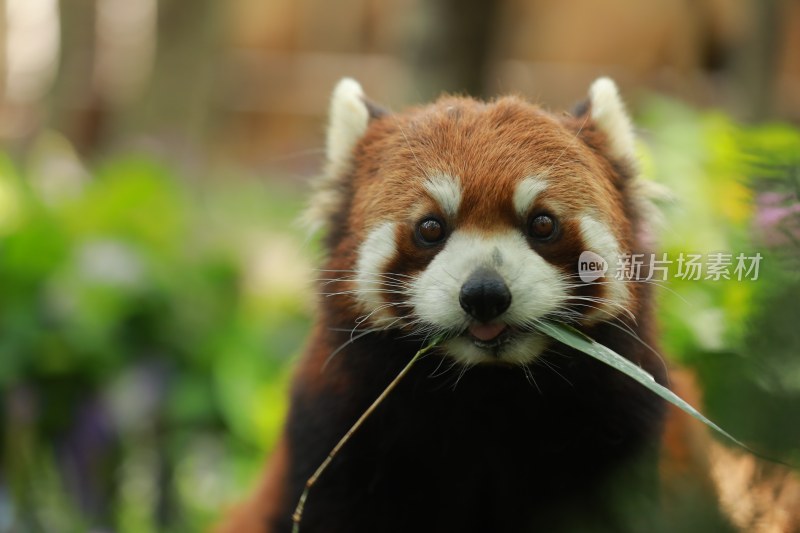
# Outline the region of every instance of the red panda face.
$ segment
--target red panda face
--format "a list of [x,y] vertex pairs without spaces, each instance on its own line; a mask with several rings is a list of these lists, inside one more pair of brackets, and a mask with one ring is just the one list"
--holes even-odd
[[[330,252],[327,269],[334,271],[337,311],[360,330],[393,330],[423,336],[445,335],[444,350],[466,365],[481,362],[528,363],[543,351],[547,341],[533,329],[538,320],[549,319],[579,323],[611,319],[635,307],[635,292],[614,276],[619,255],[633,246],[629,171],[634,142],[613,82],[600,79],[592,88],[590,107],[585,116],[559,118],[516,98],[504,98],[488,104],[462,98],[448,98],[403,114],[371,117],[356,82],[344,80],[334,95],[328,153],[330,171],[322,180],[311,212],[328,219]],[[583,251],[593,251],[609,265],[605,276],[586,284],[578,276],[578,258]]]

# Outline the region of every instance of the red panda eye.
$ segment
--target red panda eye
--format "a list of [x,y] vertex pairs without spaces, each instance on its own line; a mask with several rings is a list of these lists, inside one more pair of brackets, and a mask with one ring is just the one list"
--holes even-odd
[[436,244],[443,240],[445,236],[444,224],[436,218],[426,218],[418,224],[416,231],[416,235],[419,242],[424,245],[431,245]]
[[540,240],[546,240],[551,238],[555,234],[557,226],[554,218],[546,214],[540,214],[533,217],[530,221],[528,230],[531,237]]

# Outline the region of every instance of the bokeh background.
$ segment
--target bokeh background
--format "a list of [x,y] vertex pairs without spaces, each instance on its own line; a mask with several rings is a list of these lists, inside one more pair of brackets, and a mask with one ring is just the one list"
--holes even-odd
[[313,283],[319,248],[294,222],[302,208],[307,181],[320,169],[325,114],[331,88],[344,74],[358,78],[372,98],[394,109],[429,100],[444,91],[487,97],[514,91],[554,109],[569,108],[583,98],[591,79],[609,74],[619,82],[639,128],[645,175],[671,188],[675,200],[666,205],[660,249],[669,253],[725,251],[764,255],[756,281],[674,281],[659,291],[663,353],[698,374],[707,415],[762,452],[800,463],[800,129],[800,4],[797,0],[595,1],[497,0],[0,0],[0,532],[203,531],[252,487],[280,429],[286,406],[286,381],[303,345],[316,299]]

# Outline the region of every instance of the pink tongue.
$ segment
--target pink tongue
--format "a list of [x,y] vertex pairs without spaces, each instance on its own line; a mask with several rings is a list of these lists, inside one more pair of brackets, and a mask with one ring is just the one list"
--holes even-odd
[[469,328],[469,333],[473,336],[482,341],[489,341],[500,335],[507,327],[507,324],[472,324]]

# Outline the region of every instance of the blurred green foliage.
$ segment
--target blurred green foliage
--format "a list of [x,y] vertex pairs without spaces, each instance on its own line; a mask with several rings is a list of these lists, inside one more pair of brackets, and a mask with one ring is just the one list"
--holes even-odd
[[2,391],[2,443],[0,531],[16,523],[21,531],[73,531],[102,526],[119,531],[197,531],[208,525],[223,507],[242,496],[276,438],[286,406],[286,363],[300,350],[309,320],[309,252],[289,221],[300,210],[299,195],[290,188],[270,187],[251,181],[234,180],[189,186],[163,165],[146,158],[119,158],[99,166],[67,194],[50,198],[40,183],[3,156],[0,162],[0,380]]
[[[311,259],[315,251],[291,222],[301,210],[301,195],[292,188],[220,173],[188,180],[167,165],[142,157],[118,157],[87,171],[54,133],[19,162],[0,154],[0,452],[0,531],[81,531],[104,528],[121,532],[200,531],[249,489],[277,436],[286,407],[288,364],[302,348],[313,303]],[[706,413],[735,435],[765,451],[800,461],[800,332],[796,326],[800,293],[797,217],[800,131],[782,124],[743,128],[719,113],[699,113],[671,101],[652,100],[639,117],[646,141],[642,148],[645,175],[670,187],[676,200],[664,205],[663,251],[674,257],[681,252],[759,252],[764,256],[758,281],[673,281],[658,289],[664,354],[698,370],[706,392]]]
[[707,254],[721,252],[751,256],[762,254],[757,280],[678,280],[675,263],[670,266],[670,283],[658,288],[661,340],[665,355],[696,370],[703,384],[705,413],[759,451],[778,457],[786,457],[800,465],[800,336],[797,324],[800,308],[800,129],[780,123],[743,127],[720,112],[699,113],[674,101],[653,99],[639,118],[648,141],[645,151],[645,174],[669,188],[674,199],[664,207],[665,217],[659,240],[659,249],[675,260],[681,252]]

